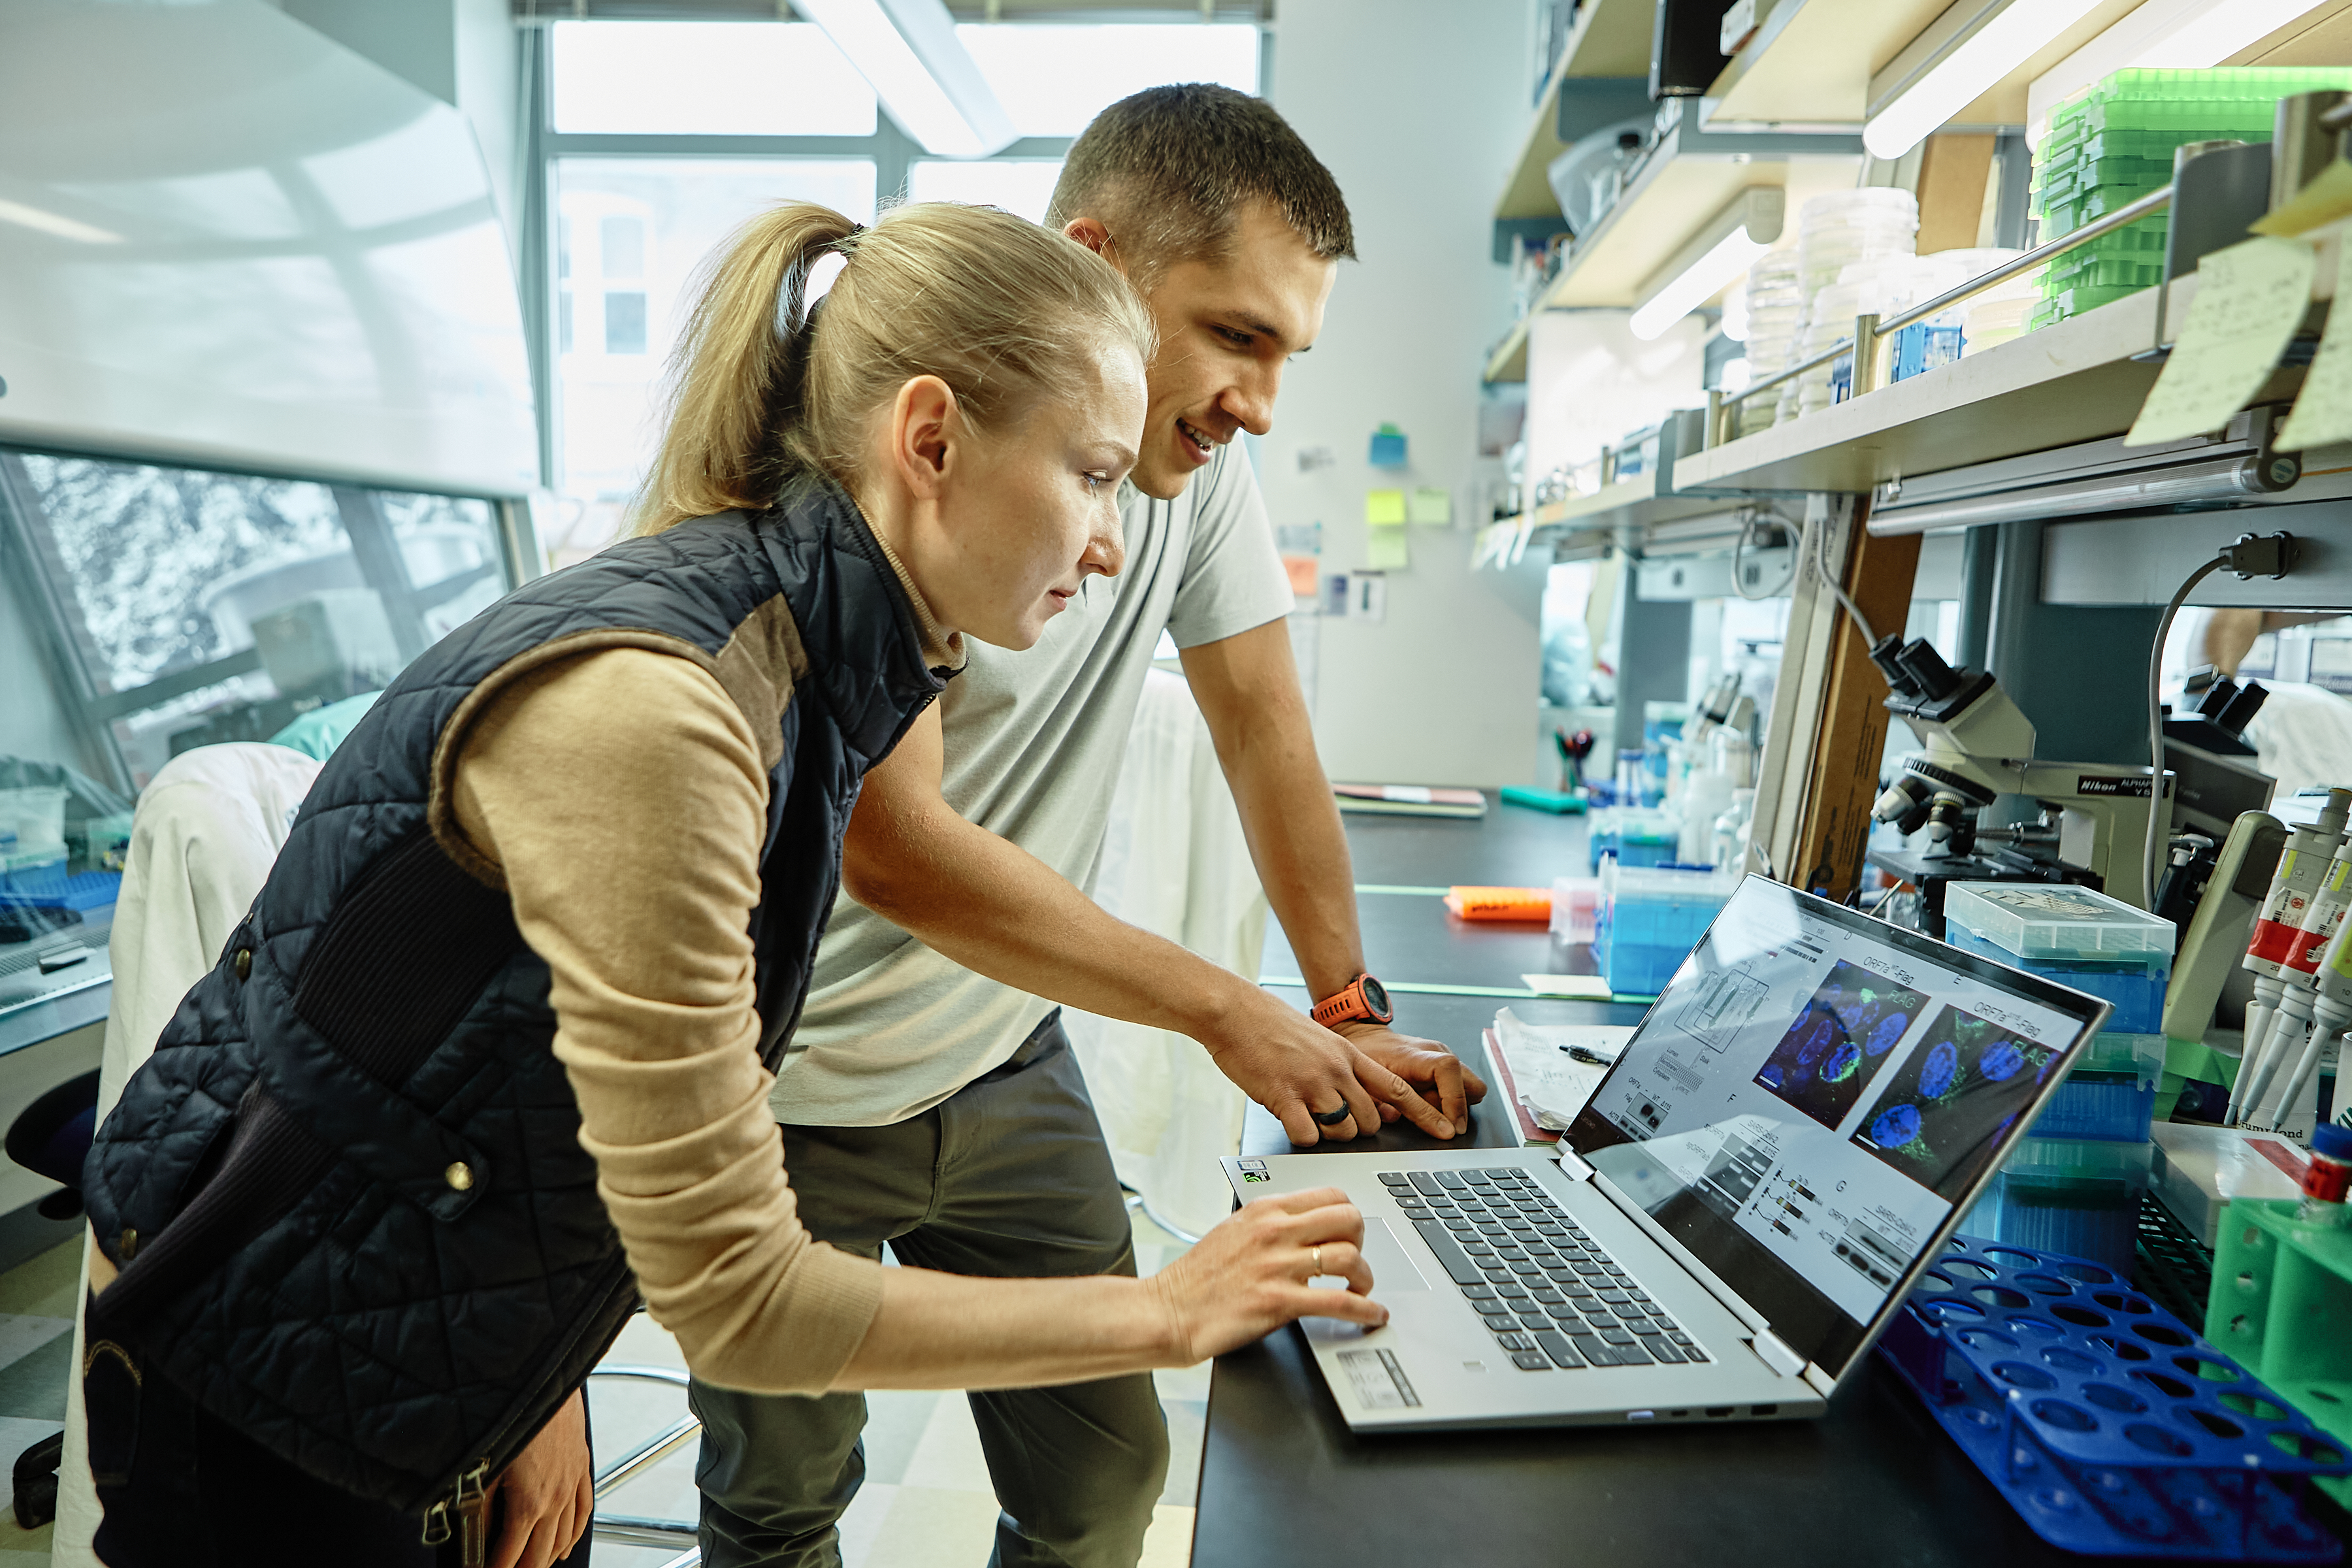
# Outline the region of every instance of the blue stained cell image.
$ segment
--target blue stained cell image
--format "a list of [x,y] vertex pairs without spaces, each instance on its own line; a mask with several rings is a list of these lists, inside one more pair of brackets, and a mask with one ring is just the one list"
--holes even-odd
[[1979,1062],[1979,1070],[1989,1079],[1995,1082],[2005,1082],[2023,1069],[2025,1064],[2023,1055],[2014,1041],[2003,1040],[1988,1048]]
[[1954,1201],[1989,1163],[1997,1159],[2040,1087],[2042,1075],[2063,1055],[2052,1047],[2012,1037],[1987,1020],[1947,1005],[1933,1017],[1917,1044],[1883,1078],[1885,1089],[1851,1142],[1931,1191]]
[[1958,1052],[1957,1045],[1950,1041],[1941,1041],[1928,1048],[1919,1073],[1918,1089],[1920,1093],[1932,1100],[1943,1100],[1958,1086],[1959,1076]]
[[1922,1118],[1916,1106],[1906,1103],[1887,1108],[1872,1120],[1869,1129],[1869,1137],[1884,1148],[1896,1149],[1910,1143],[1916,1138],[1922,1124]]
[[1853,1074],[1863,1059],[1863,1050],[1849,1038],[1841,1042],[1820,1069],[1822,1078],[1827,1082],[1843,1082]]
[[1873,1059],[1884,1055],[1899,1041],[1911,1022],[1911,1014],[1895,1010],[1885,1016],[1871,1028],[1864,1048]]
[[1799,1010],[1753,1081],[1826,1127],[1836,1129],[1861,1100],[1867,1083],[1891,1058],[1890,1053],[1927,1002],[1927,997],[1859,966],[1839,960]]

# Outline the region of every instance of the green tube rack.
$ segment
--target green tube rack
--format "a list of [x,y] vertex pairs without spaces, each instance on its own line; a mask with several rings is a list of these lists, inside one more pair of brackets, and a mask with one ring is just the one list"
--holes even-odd
[[[2204,1337],[2337,1441],[2352,1446],[2352,1232],[2297,1221],[2297,1200],[2240,1199],[2231,1204],[2221,1220]],[[2342,1505],[2352,1506],[2352,1479],[2316,1478],[2314,1481]]]

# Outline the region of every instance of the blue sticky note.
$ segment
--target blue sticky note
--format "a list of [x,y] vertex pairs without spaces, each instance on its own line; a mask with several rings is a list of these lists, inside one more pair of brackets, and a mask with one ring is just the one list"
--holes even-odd
[[1370,437],[1369,458],[1371,466],[1381,468],[1402,468],[1407,463],[1407,438],[1395,424],[1383,423]]

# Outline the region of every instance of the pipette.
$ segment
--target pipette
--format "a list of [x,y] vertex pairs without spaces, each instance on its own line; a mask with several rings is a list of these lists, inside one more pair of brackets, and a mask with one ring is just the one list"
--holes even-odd
[[2342,924],[2348,900],[2352,902],[2352,837],[2336,851],[2305,910],[2303,923],[2286,954],[2284,969],[2277,978],[2282,987],[2269,1026],[2268,1038],[2259,1057],[2259,1074],[2248,1088],[2242,1112],[2248,1122],[2274,1130],[2285,1121],[2300,1083],[2288,1087],[2267,1119],[2262,1116],[2269,1081],[2281,1068],[2301,1057],[2305,1033],[2314,1018],[2317,987],[2316,972],[2326,947]]
[[2315,1069],[2328,1041],[2352,1026],[2352,922],[2340,921],[2316,969],[2317,986],[2310,1003],[2314,1027],[2282,1089],[2278,1102],[2281,1108],[2273,1122],[2283,1122],[2307,1079]]
[[2279,976],[2286,971],[2286,959],[2302,927],[2303,917],[2344,837],[2347,815],[2352,815],[2352,790],[2330,787],[2316,821],[2293,829],[2260,913],[2242,966],[2255,974],[2254,999],[2247,1005],[2243,1055],[2226,1117],[2232,1125],[2260,1100],[2249,1103],[2249,1094],[2258,1094],[2256,1079],[2266,1088],[2269,1077],[2263,1069],[2272,1013],[2285,992]]

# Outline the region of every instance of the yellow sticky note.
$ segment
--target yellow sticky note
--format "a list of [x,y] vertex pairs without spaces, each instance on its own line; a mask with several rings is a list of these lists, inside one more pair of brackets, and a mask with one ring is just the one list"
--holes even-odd
[[1402,527],[1374,527],[1369,531],[1366,566],[1368,570],[1385,571],[1408,569],[1410,561],[1409,537]]
[[1415,525],[1451,526],[1451,494],[1446,489],[1432,487],[1419,487],[1412,492],[1409,504],[1409,521]]
[[1365,520],[1368,525],[1376,526],[1402,525],[1407,521],[1407,504],[1404,491],[1401,489],[1375,489],[1367,491],[1365,508]]
[[2288,202],[2249,226],[2257,234],[2291,237],[2352,214],[2352,164],[2339,157],[2329,164]]
[[2199,286],[2168,359],[2124,443],[2135,447],[2186,439],[2221,428],[2257,394],[2305,315],[2316,259],[2313,247],[2296,240],[2258,237],[2208,254],[2198,269]]
[[2318,351],[2290,416],[2280,431],[2275,445],[2284,451],[2300,451],[2352,439],[2352,239],[2339,241],[2335,301],[2330,310]]

